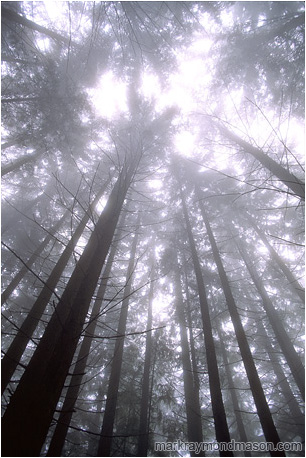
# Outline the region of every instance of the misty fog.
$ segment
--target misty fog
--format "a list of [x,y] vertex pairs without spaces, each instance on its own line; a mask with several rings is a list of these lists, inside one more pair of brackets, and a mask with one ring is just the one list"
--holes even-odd
[[2,1],[2,30],[2,377],[2,456],[146,457],[231,456],[243,457],[304,456],[304,196],[304,1],[161,2]]

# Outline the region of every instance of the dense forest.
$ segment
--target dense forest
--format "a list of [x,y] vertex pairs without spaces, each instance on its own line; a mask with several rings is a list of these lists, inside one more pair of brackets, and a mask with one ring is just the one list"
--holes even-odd
[[162,2],[107,1],[103,2],[5,1],[1,2],[2,20],[2,456],[304,456],[304,167],[304,1]]

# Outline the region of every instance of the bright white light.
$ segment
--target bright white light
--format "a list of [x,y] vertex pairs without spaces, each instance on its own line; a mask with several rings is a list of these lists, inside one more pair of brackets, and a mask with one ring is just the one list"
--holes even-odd
[[263,245],[259,246],[258,245],[257,250],[258,252],[263,255],[268,255],[269,253],[269,251],[267,247]]
[[168,310],[170,304],[172,299],[171,295],[167,294],[160,294],[158,293],[153,300],[152,306],[153,308],[153,314],[156,320],[158,320],[158,324],[162,323],[166,324],[169,319]]
[[162,180],[158,179],[152,179],[154,180],[150,180],[148,183],[149,188],[157,190],[161,189],[161,188],[163,184]]
[[188,131],[182,131],[176,135],[175,143],[176,149],[179,153],[187,157],[191,156],[195,146],[195,136]]
[[37,38],[36,40],[36,44],[39,49],[43,52],[48,51],[50,47],[50,40],[46,37],[44,38]]
[[142,85],[140,89],[141,93],[147,98],[151,99],[154,97],[158,96],[161,92],[161,90],[159,82],[159,78],[155,75],[151,73],[144,73],[143,77],[142,78]]
[[128,110],[127,103],[127,96],[126,85],[117,79],[111,71],[110,71],[102,76],[98,84],[95,89],[88,90],[88,92],[96,111],[99,116],[104,117],[110,119],[123,112]]
[[62,16],[63,13],[62,10],[61,6],[62,7],[61,3],[63,2],[53,1],[44,1],[44,6],[51,20],[53,21],[57,19]]
[[199,38],[198,40],[194,41],[190,47],[190,51],[191,50],[197,53],[207,53],[211,49],[213,42],[213,41],[207,38]]

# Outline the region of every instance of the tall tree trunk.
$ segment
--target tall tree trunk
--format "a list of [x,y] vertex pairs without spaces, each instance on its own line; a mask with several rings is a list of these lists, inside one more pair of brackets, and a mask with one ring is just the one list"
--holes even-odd
[[[69,280],[64,292],[39,344],[11,399],[2,420],[2,431],[5,438],[2,442],[2,454],[6,456],[35,456],[39,454],[47,433],[81,334],[91,300],[102,268],[108,253],[126,195],[137,169],[143,150],[138,150],[126,161],[104,209],[86,246]],[[16,430],[20,439],[16,442]]]
[[123,356],[123,352],[126,329],[129,303],[132,285],[132,277],[136,262],[135,258],[138,239],[139,223],[139,217],[138,219],[137,226],[132,245],[130,255],[126,278],[126,284],[124,290],[124,298],[122,302],[117,332],[118,336],[116,340],[112,365],[109,381],[107,396],[99,443],[97,456],[102,457],[109,457],[111,452],[113,428],[115,419],[119,386],[121,375],[121,371]]
[[247,153],[251,155],[258,161],[292,191],[294,195],[295,195],[305,201],[305,184],[294,175],[278,163],[271,158],[260,149],[252,145],[239,137],[224,126],[219,123],[215,122],[214,125],[216,125],[222,134],[226,136],[230,140],[238,145]]
[[305,441],[304,440],[305,424],[305,420],[304,415],[301,410],[297,401],[287,380],[286,376],[277,358],[277,355],[275,350],[272,346],[268,335],[263,325],[261,320],[258,320],[257,325],[260,337],[264,337],[264,346],[268,354],[272,367],[277,379],[277,382],[283,395],[285,399],[292,417],[292,421],[288,418],[288,423],[293,425],[294,428],[301,437],[301,442]]
[[[209,379],[209,383],[215,428],[217,442],[230,443],[230,437],[222,396],[218,367],[210,317],[209,312],[209,308],[203,279],[201,269],[189,219],[185,200],[182,189],[180,190],[183,209],[184,218],[195,271],[197,282],[203,327],[205,347]],[[220,456],[233,456],[232,451],[220,451]]]
[[[151,367],[152,345],[152,332],[153,331],[148,331],[146,335],[145,357],[141,392],[140,415],[138,447],[137,455],[140,457],[146,457],[148,451],[149,429],[149,423],[148,418],[150,398],[150,371]],[[148,304],[147,327],[148,330],[152,329],[152,311],[154,292],[155,260],[152,254],[151,280],[148,298]]]
[[57,223],[49,230],[47,235],[27,261],[23,261],[23,267],[19,271],[14,277],[6,288],[3,292],[1,296],[1,302],[3,303],[7,301],[12,293],[16,288],[25,275],[28,273],[31,268],[42,252],[53,238],[54,235],[68,215],[70,210],[67,210]]
[[[187,421],[187,434],[189,442],[202,443],[203,441],[203,437],[201,415],[201,411],[199,401],[199,397],[195,393],[195,387],[189,351],[189,347],[184,310],[184,301],[182,293],[179,267],[176,255],[174,253],[175,259],[175,276],[174,280],[175,304],[176,314],[180,329],[180,339],[182,351],[183,378]],[[202,451],[197,455],[195,451],[191,451],[191,456],[205,456]]]
[[[196,397],[196,402],[200,407],[200,383],[198,371],[198,367],[196,357],[195,346],[193,334],[193,330],[191,313],[190,308],[190,296],[188,286],[187,275],[185,270],[185,276],[184,281],[185,281],[186,305],[186,312],[187,320],[189,331],[189,337],[191,357],[192,369],[193,378],[194,386],[194,393]],[[186,263],[185,256],[184,258],[184,263]]]
[[263,231],[259,228],[252,217],[246,212],[247,221],[248,220],[261,239],[264,244],[269,251],[272,259],[279,268],[280,268],[287,279],[289,285],[293,290],[299,297],[304,304],[305,300],[305,290],[303,287],[294,276],[283,260],[270,244],[266,236]]
[[[229,363],[226,350],[220,330],[218,328],[218,334],[220,342],[221,351],[224,363],[226,374],[227,376],[229,393],[232,401],[234,413],[235,415],[240,442],[241,441],[245,443],[249,441],[248,440],[244,425],[239,404],[238,398]],[[246,457],[251,457],[252,455],[250,452],[246,451],[244,453]]]
[[[261,383],[252,355],[243,327],[240,317],[223,264],[219,252],[215,239],[210,226],[208,218],[201,200],[199,200],[200,208],[212,249],[228,308],[235,331],[235,333],[244,365],[255,404],[262,428],[267,442],[272,442],[275,448],[280,441],[280,439],[274,423]],[[285,456],[285,453],[270,451],[271,456]]]
[[299,389],[303,400],[305,399],[305,374],[303,364],[292,343],[284,327],[279,315],[266,291],[264,286],[258,274],[248,258],[245,250],[242,245],[241,241],[236,238],[235,241],[239,251],[246,265],[252,279],[262,299],[262,304],[273,330],[279,345],[287,362],[292,374]]
[[47,456],[61,456],[62,450],[64,445],[67,432],[69,427],[84,375],[86,371],[87,362],[93,337],[95,332],[97,321],[107,286],[113,262],[118,246],[118,238],[117,241],[113,244],[104,269],[101,280],[90,316],[89,320],[89,324],[85,331],[85,335],[80,348],[72,376],[58,420],[50,444],[48,451]]
[[2,393],[4,392],[21,358],[23,353],[37,326],[46,308],[58,282],[72,254],[74,249],[86,226],[91,216],[91,212],[105,191],[110,181],[109,179],[102,188],[83,217],[70,240],[58,260],[32,307],[2,360],[1,367],[2,368],[1,375]]

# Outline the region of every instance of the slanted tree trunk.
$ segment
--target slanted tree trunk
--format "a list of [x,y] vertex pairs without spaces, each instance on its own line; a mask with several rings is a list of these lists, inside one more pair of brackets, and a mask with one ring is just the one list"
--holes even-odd
[[[185,400],[187,423],[187,431],[188,441],[191,442],[199,443],[203,442],[203,437],[201,415],[201,411],[199,401],[199,395],[196,395],[195,391],[195,387],[192,369],[190,358],[189,347],[184,310],[184,301],[182,293],[179,268],[176,254],[174,254],[175,258],[174,260],[175,264],[174,269],[175,269],[174,276],[175,304],[176,314],[180,329],[180,339],[182,351],[182,356],[183,376]],[[191,456],[205,456],[202,451],[197,455],[195,451],[191,451]]]
[[[280,441],[280,439],[274,423],[261,383],[252,355],[243,327],[237,307],[236,303],[233,296],[228,278],[223,265],[220,254],[203,205],[200,199],[199,203],[202,215],[212,249],[228,308],[235,331],[235,333],[244,365],[255,404],[261,425],[267,442],[272,442],[275,448]],[[271,456],[285,456],[285,453],[270,451]]]
[[254,267],[251,263],[243,246],[240,240],[236,238],[235,241],[239,251],[246,265],[252,279],[262,299],[262,304],[273,330],[279,345],[287,362],[296,383],[300,391],[303,401],[305,398],[305,374],[303,364],[290,339],[284,327],[279,315],[266,291],[264,286],[259,276]]
[[280,268],[287,279],[289,285],[292,289],[299,297],[304,304],[305,301],[305,290],[303,287],[294,276],[283,260],[280,256],[270,244],[266,236],[263,231],[259,228],[252,217],[246,212],[247,221],[248,220],[261,239],[264,244],[269,251],[272,259],[276,265]]
[[1,302],[3,303],[7,301],[12,293],[16,288],[25,275],[28,273],[31,268],[42,252],[53,238],[54,235],[68,215],[70,210],[67,210],[57,223],[49,230],[47,235],[27,261],[22,261],[24,265],[14,277],[6,288],[3,292],[1,296]]
[[72,44],[70,39],[63,36],[56,32],[52,31],[47,28],[36,23],[32,21],[10,9],[5,7],[2,4],[1,11],[2,21],[11,21],[25,26],[32,30],[37,31],[55,40],[68,45]]
[[[143,376],[141,388],[140,418],[139,429],[138,447],[137,454],[139,457],[143,457],[147,456],[148,451],[149,429],[149,414],[150,392],[150,373],[151,367],[152,345],[152,331],[148,331],[146,335],[145,358],[144,363]],[[148,304],[147,327],[148,330],[152,329],[152,311],[154,292],[154,283],[155,269],[154,265],[155,261],[152,254],[152,266],[150,278],[151,280],[148,298]]]
[[1,175],[2,177],[11,172],[13,172],[21,168],[22,166],[35,160],[40,156],[43,155],[44,151],[39,150],[35,153],[30,155],[25,155],[17,159],[12,163],[8,165],[3,166],[1,171]]
[[107,286],[113,262],[118,246],[118,238],[117,241],[113,244],[104,269],[101,280],[94,303],[89,320],[89,324],[86,329],[84,338],[80,347],[73,373],[57,423],[48,450],[47,456],[61,456],[62,451],[67,433],[69,427],[84,375],[86,371],[87,362],[93,337],[95,332],[97,321]]
[[[189,219],[185,200],[182,189],[180,190],[183,210],[184,218],[195,271],[197,282],[204,334],[204,338],[209,380],[209,384],[210,390],[215,429],[217,442],[221,442],[230,443],[230,437],[222,396],[218,367],[210,317],[208,303],[203,279],[201,269]],[[233,456],[232,451],[220,451],[220,456]]]
[[110,180],[108,180],[94,200],[88,210],[83,217],[70,240],[58,260],[27,316],[18,331],[15,337],[2,360],[1,367],[2,368],[1,375],[2,393],[4,392],[22,356],[24,351],[36,328],[47,306],[57,284],[68,262],[70,257],[90,218],[92,210],[98,202],[108,186]]
[[[141,149],[133,152],[125,162],[107,203],[83,252],[70,278],[63,294],[36,350],[14,393],[3,417],[2,424],[3,431],[2,452],[3,456],[38,456],[44,442],[78,343],[84,324],[90,303],[102,268],[109,250],[123,204],[128,190],[136,172],[142,153]],[[16,441],[16,431],[18,431],[18,441]]]
[[242,139],[237,135],[232,132],[223,125],[219,123],[215,122],[214,125],[216,125],[222,134],[230,140],[238,145],[247,153],[251,155],[258,161],[268,170],[292,191],[292,193],[303,200],[305,200],[305,184],[294,175],[266,154],[260,149],[254,146]]
[[124,298],[122,302],[117,332],[118,336],[116,340],[107,394],[107,398],[105,408],[98,449],[98,457],[109,457],[111,452],[113,428],[115,419],[121,371],[123,356],[123,352],[126,329],[129,303],[132,285],[132,277],[136,262],[135,258],[138,239],[139,219],[138,219],[136,232],[132,244],[126,278],[126,284],[124,290]]
[[5,142],[1,144],[1,150],[3,151],[6,149],[16,145],[21,146],[25,146],[25,139],[29,136],[25,134],[24,134],[22,135],[15,136],[12,138],[10,138]]

